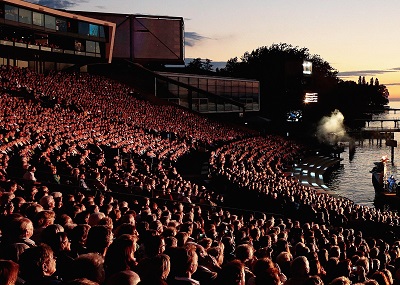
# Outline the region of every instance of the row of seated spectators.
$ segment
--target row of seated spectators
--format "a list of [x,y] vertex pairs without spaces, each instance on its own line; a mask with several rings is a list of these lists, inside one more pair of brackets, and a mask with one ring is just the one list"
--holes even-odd
[[[213,152],[210,159],[211,171],[213,176],[226,178],[226,181],[233,182],[231,186],[239,188],[243,192],[247,191],[264,198],[261,203],[273,206],[277,204],[287,215],[297,217],[301,215],[304,221],[312,220],[321,224],[330,224],[336,226],[351,227],[360,230],[366,234],[388,239],[392,242],[400,238],[400,218],[397,212],[383,211],[368,207],[358,205],[345,198],[319,194],[317,190],[308,188],[292,179],[285,177],[282,166],[287,159],[292,159],[296,148],[289,142],[284,140],[278,141],[274,138],[278,143],[272,146],[265,138],[255,137],[233,142],[222,147]],[[291,149],[292,153],[286,150]]]
[[[44,75],[25,69],[3,66],[0,70],[0,119],[0,133],[1,229],[2,233],[0,257],[14,284],[122,284],[176,284],[351,284],[397,284],[400,280],[400,244],[394,239],[376,238],[364,225],[397,227],[396,213],[382,213],[370,208],[358,206],[346,200],[320,194],[283,176],[284,169],[304,148],[276,136],[258,137],[251,131],[239,130],[172,106],[157,106],[135,98],[133,89],[106,78],[87,74],[54,72]],[[221,208],[225,202],[218,192],[184,179],[176,170],[175,165],[179,158],[204,146],[224,145],[211,153],[211,178],[226,178],[228,190],[243,196],[243,201],[253,197],[265,213],[282,209],[287,215],[283,218],[277,215],[246,215],[244,210],[237,213]],[[138,195],[114,200],[115,192]],[[108,158],[106,151],[121,150]]]
[[15,42],[17,43],[21,43],[25,44],[41,46],[55,48],[59,48],[59,46],[58,45],[49,43],[43,40],[27,40],[26,38],[22,37],[18,38],[12,37],[10,38],[6,36],[4,36],[3,35],[2,40]]

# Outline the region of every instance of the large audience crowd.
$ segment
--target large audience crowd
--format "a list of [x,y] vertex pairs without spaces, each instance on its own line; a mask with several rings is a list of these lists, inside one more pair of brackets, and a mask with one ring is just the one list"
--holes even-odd
[[[199,284],[243,285],[294,284],[400,284],[400,251],[399,218],[396,212],[385,212],[355,204],[346,199],[331,196],[301,184],[285,172],[288,166],[305,151],[305,147],[277,136],[260,136],[255,132],[215,121],[172,105],[154,105],[137,97],[135,89],[103,77],[82,73],[51,72],[45,75],[23,68],[0,66],[0,73],[0,284],[89,284],[93,285],[140,284],[158,285]],[[218,181],[217,187],[211,188],[183,178],[175,166],[181,157],[201,150],[210,152],[210,180]],[[253,211],[245,210],[250,205]]]

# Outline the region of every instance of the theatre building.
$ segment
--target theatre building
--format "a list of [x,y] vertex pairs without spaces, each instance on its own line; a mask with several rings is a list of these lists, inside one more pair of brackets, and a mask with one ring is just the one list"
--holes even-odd
[[18,0],[0,0],[0,65],[12,65],[22,67],[28,67],[39,72],[52,69],[63,69],[68,66],[77,64],[82,65],[93,63],[111,63],[116,25],[115,23],[66,12]]

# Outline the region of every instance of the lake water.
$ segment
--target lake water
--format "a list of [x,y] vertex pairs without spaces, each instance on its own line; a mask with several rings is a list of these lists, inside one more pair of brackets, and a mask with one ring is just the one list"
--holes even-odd
[[[371,180],[371,175],[370,171],[374,166],[374,162],[380,161],[381,157],[385,155],[389,158],[388,167],[388,171],[393,174],[400,182],[400,131],[394,134],[394,139],[398,141],[398,147],[394,149],[394,160],[392,165],[391,156],[391,147],[386,146],[385,139],[380,146],[377,140],[371,141],[367,139],[362,142],[356,142],[356,148],[354,157],[350,160],[348,147],[345,148],[345,152],[341,154],[342,161],[339,169],[333,172],[326,184],[330,190],[339,195],[347,198],[359,204],[367,206],[374,207],[374,201],[375,195]],[[395,118],[400,118],[400,110],[396,114],[392,111],[377,115],[374,115],[374,118],[390,119]],[[392,108],[400,108],[400,101],[391,101],[388,105]],[[383,126],[394,127],[394,122],[384,122]],[[379,122],[370,123],[370,127],[378,127],[382,124]]]

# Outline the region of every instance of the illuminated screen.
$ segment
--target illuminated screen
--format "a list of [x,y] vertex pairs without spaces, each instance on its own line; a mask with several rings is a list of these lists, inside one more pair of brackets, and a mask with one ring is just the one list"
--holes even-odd
[[90,24],[89,25],[89,35],[92,36],[98,37],[99,33],[99,27],[98,25]]
[[303,61],[303,74],[307,75],[311,75],[312,73],[312,62],[308,61]]
[[292,110],[288,112],[287,115],[286,121],[289,122],[298,122],[302,121],[303,115],[301,110]]
[[318,93],[305,93],[305,97],[304,102],[307,103],[314,103],[318,102]]

